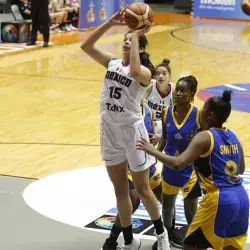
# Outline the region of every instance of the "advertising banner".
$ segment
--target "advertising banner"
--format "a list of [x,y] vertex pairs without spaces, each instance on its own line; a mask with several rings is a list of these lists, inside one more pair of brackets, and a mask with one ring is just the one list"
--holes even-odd
[[231,19],[250,20],[250,1],[248,0],[194,0],[194,17],[203,17],[214,18]]
[[79,29],[84,30],[88,28],[99,26],[120,9],[123,9],[126,5],[130,5],[134,2],[145,2],[142,0],[136,0],[138,1],[132,0],[81,0],[80,19]]

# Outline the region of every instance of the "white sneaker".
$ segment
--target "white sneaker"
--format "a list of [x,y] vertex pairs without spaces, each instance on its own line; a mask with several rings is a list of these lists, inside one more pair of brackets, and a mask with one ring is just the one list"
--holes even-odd
[[78,29],[71,24],[69,26],[71,30],[75,31],[78,30]]
[[64,28],[65,31],[71,31],[71,27],[70,29],[69,25],[65,25]]
[[54,32],[58,33],[62,33],[63,31],[59,29],[61,28],[56,28],[55,27]]
[[166,229],[164,227],[164,231],[161,235],[157,235],[156,233],[157,243],[158,241],[158,246],[157,250],[171,250],[170,244],[169,241],[168,233]]
[[139,250],[141,246],[141,241],[139,239],[135,238],[133,238],[133,240],[131,244],[129,245],[124,245],[122,246],[122,250]]

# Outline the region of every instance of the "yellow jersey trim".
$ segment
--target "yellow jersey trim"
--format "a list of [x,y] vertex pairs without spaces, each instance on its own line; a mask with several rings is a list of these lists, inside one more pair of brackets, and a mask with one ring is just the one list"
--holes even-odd
[[153,118],[153,111],[149,108],[148,107],[150,114],[150,119],[152,122]]
[[209,134],[210,138],[210,143],[211,141],[210,147],[208,151],[209,152],[207,152],[204,154],[200,155],[200,158],[204,158],[210,155],[214,147],[214,139],[213,134],[209,131],[205,131]]
[[184,126],[190,115],[194,107],[192,104],[186,116],[182,122],[180,123],[182,124],[178,124],[178,123],[174,115],[174,110],[175,104],[172,108],[172,116],[175,126],[179,129],[180,129]]
[[141,104],[142,114],[143,117],[145,118],[146,111],[145,104]]
[[197,109],[196,120],[197,127],[200,129],[201,128],[200,119],[200,111],[201,110]]
[[170,107],[165,107],[162,112],[163,116],[163,121],[165,124],[167,116],[169,108]]

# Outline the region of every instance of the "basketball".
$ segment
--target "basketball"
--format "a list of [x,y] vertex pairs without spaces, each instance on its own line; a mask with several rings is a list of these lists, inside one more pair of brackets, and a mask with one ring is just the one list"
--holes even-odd
[[250,0],[243,0],[242,3],[242,8],[243,12],[247,15],[250,15]]
[[150,6],[142,2],[137,2],[128,6],[128,7],[125,12],[125,22],[128,27],[132,29],[137,29],[142,27],[145,25],[149,24],[153,24],[154,18],[154,14]]

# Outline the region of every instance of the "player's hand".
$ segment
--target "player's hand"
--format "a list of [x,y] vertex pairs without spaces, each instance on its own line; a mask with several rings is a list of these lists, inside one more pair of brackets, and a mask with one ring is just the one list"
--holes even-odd
[[137,149],[142,150],[151,155],[153,155],[156,150],[157,152],[157,149],[149,142],[143,138],[142,137],[140,141],[137,141],[136,146]]
[[141,28],[139,28],[133,31],[133,34],[137,34],[135,35],[140,36],[144,35],[144,34],[149,32],[152,27],[152,24],[147,24]]
[[109,18],[107,22],[111,23],[113,25],[126,25],[124,20],[125,18],[124,19],[125,12],[128,6],[127,5],[124,9],[119,11]]
[[161,137],[158,136],[154,134],[150,133],[149,132],[150,143],[154,145],[154,146],[159,143],[159,142],[161,138]]

